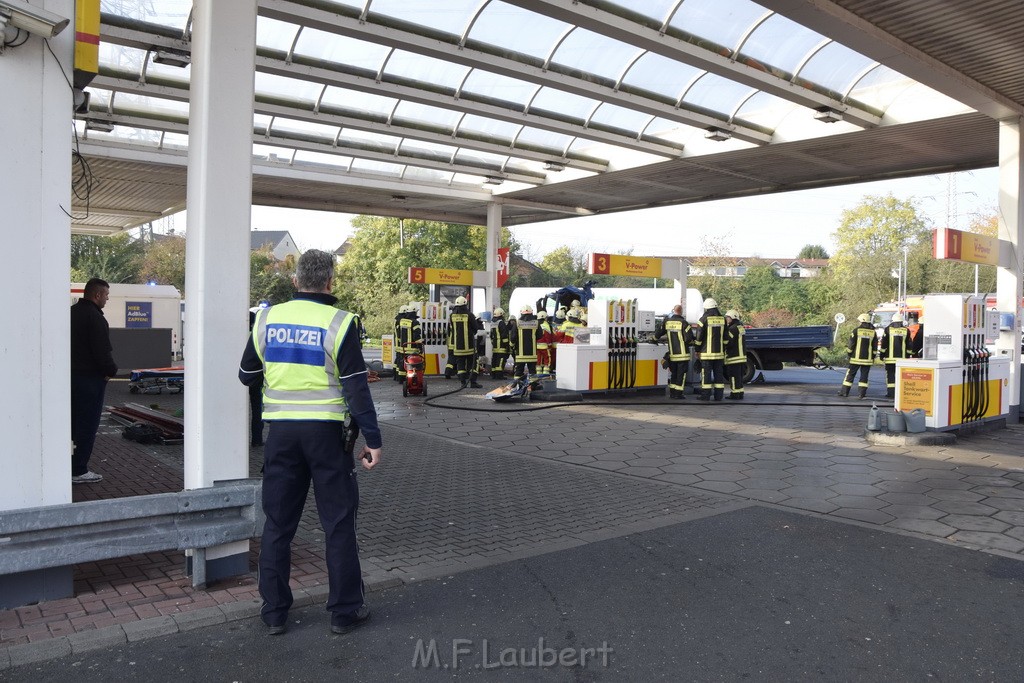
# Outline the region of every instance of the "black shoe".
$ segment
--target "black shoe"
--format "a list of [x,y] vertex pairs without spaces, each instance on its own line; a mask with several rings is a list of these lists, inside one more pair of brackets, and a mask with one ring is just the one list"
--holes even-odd
[[276,635],[280,635],[286,633],[287,629],[287,622],[283,622],[278,625],[265,624],[267,634],[272,636]]
[[730,400],[734,401],[738,400],[742,400],[742,395],[733,393],[728,396],[727,399]]
[[331,632],[335,634],[345,634],[364,624],[370,620],[372,614],[370,609],[364,605],[357,610],[353,615],[333,615],[331,621]]
[[849,396],[849,391],[840,390],[837,392],[837,396],[841,397],[845,397],[844,398]]
[[704,395],[702,394],[697,396],[697,400],[702,401],[706,401],[704,402],[710,401],[710,396]]
[[479,388],[483,388],[483,385],[479,384],[479,383],[474,381],[469,384],[470,387],[478,389]]

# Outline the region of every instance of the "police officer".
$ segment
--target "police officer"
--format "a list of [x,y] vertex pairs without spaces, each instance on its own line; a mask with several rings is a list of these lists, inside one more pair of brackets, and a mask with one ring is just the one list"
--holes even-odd
[[369,620],[370,610],[365,606],[355,527],[358,504],[358,489],[352,457],[345,452],[345,421],[349,414],[366,441],[359,458],[365,470],[374,468],[382,457],[382,442],[358,337],[357,316],[334,307],[337,300],[331,293],[334,271],[334,256],[321,250],[307,250],[298,260],[294,282],[298,291],[292,301],[259,311],[241,361],[238,377],[246,386],[258,381],[264,385],[264,419],[271,424],[265,450],[262,504],[266,519],[262,537],[258,574],[262,619],[271,635],[284,634],[293,597],[289,584],[292,543],[312,480],[325,540],[329,587],[327,604],[333,633],[345,633]]
[[669,399],[685,399],[686,374],[688,369],[689,353],[685,337],[689,325],[682,314],[682,306],[677,304],[665,321],[662,334],[658,338],[667,340],[668,350],[666,354],[670,376],[668,383]]
[[859,399],[865,399],[868,386],[868,376],[874,361],[874,349],[876,337],[870,314],[865,313],[858,316],[859,326],[852,331],[847,347],[847,352],[850,356],[850,366],[838,395],[842,397],[847,397],[853,384],[854,377],[860,371],[859,390]]
[[504,319],[505,311],[499,307],[493,310],[492,317],[493,324],[490,331],[490,336],[492,349],[491,366],[491,379],[504,379],[504,364],[510,350],[509,329],[509,323]]
[[[460,295],[455,301],[455,305],[449,314],[448,335],[450,349],[449,360],[454,356],[454,366],[463,388],[470,386],[474,388],[483,388],[480,384],[475,381],[475,373],[476,339],[477,333],[482,327],[475,315],[468,310],[468,303],[466,297]],[[469,375],[472,371],[474,376],[471,380]]]
[[730,384],[730,393],[727,399],[734,400],[742,400],[744,396],[743,378],[746,366],[745,343],[745,329],[736,311],[731,309],[726,312],[725,349],[726,353],[725,364],[725,375]]
[[514,377],[519,378],[536,373],[537,357],[537,342],[539,335],[538,319],[534,316],[532,306],[527,305],[522,307],[519,318],[513,325],[510,334],[512,341],[515,358]]
[[884,329],[881,340],[879,354],[884,363],[886,376],[886,397],[895,398],[896,374],[896,364],[898,360],[909,358],[909,331],[903,324],[904,320],[900,312],[892,316],[892,322]]
[[711,297],[703,302],[704,313],[698,322],[697,339],[702,370],[701,392],[697,400],[706,401],[711,399],[713,391],[715,401],[723,401],[725,384],[724,366],[725,352],[724,346],[726,321],[718,308],[717,302]]

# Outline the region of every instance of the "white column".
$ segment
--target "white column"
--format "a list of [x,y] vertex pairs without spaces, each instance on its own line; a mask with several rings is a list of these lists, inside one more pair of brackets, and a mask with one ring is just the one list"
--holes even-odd
[[[18,246],[4,262],[4,278],[15,286],[5,304],[9,322],[0,347],[0,430],[4,437],[0,454],[0,510],[67,503],[71,501],[70,373],[69,346],[70,224],[71,192],[72,92],[61,71],[73,73],[73,25],[48,42],[56,57],[50,54],[43,39],[31,34],[23,45],[8,47],[0,57],[0,121],[4,122],[0,143],[0,228],[8,244]],[[33,0],[32,4],[68,18],[74,18],[74,0]]]
[[[209,487],[216,480],[248,477],[247,393],[236,377],[248,327],[248,287],[251,196],[251,169],[256,17],[256,4],[250,0],[197,0],[193,6],[192,61],[190,95],[187,199],[186,316],[184,481],[186,489]],[[241,542],[209,551],[207,560],[247,553],[247,543]],[[210,569],[211,580],[219,573]]]
[[488,274],[488,285],[486,289],[486,310],[491,311],[498,305],[500,299],[496,285],[497,267],[497,250],[500,245],[500,238],[502,214],[501,204],[497,202],[490,202],[487,207],[487,213],[486,270]]
[[1001,311],[1015,311],[1015,330],[1000,333],[998,344],[999,353],[1011,356],[1009,393],[1010,401],[1010,421],[1019,419],[1020,377],[1020,337],[1022,286],[1022,260],[1021,247],[1024,243],[1024,173],[1021,168],[1024,163],[1024,137],[1022,133],[1022,118],[1000,121],[999,158],[999,217],[998,226],[1000,239],[1010,243],[1013,257],[1010,267],[998,267],[997,272],[997,309]]

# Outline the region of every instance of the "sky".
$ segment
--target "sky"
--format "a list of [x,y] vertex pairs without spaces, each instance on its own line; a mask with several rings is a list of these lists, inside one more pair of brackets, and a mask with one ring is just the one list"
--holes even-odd
[[[996,212],[999,172],[993,168],[969,172],[935,175],[734,199],[597,216],[575,218],[511,227],[515,237],[523,246],[522,255],[533,262],[562,245],[603,253],[631,253],[635,255],[684,256],[700,255],[705,242],[721,234],[732,255],[772,258],[794,258],[806,244],[821,244],[831,255],[835,246],[832,235],[840,223],[842,212],[859,204],[865,195],[884,195],[890,192],[900,199],[916,198],[921,212],[932,226],[965,229],[977,218]],[[288,230],[301,250],[316,248],[333,251],[352,233],[351,215],[269,207],[253,207],[252,228],[258,230]]]

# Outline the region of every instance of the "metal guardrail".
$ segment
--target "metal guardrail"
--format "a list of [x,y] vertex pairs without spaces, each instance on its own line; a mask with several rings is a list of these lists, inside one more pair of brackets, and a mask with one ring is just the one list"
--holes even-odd
[[193,586],[200,587],[206,583],[205,548],[253,538],[261,532],[264,520],[261,504],[262,479],[240,479],[216,482],[213,487],[170,493],[5,511],[0,516],[0,575],[64,566],[161,550],[193,550]]

